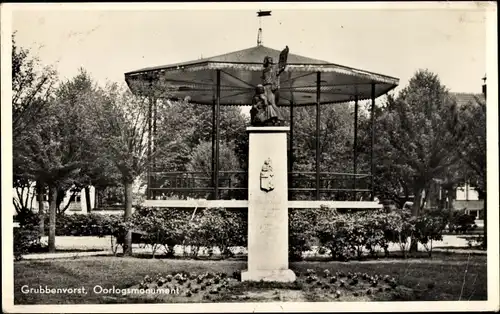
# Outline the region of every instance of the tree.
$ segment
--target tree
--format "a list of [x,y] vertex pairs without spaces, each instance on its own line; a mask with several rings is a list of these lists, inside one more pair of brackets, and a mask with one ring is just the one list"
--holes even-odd
[[57,79],[55,70],[51,67],[42,67],[37,57],[33,55],[29,49],[23,48],[16,45],[15,36],[15,32],[12,36],[12,130],[14,139],[19,134],[27,131],[39,116],[44,103],[52,96]]
[[[93,118],[89,111],[90,104],[102,101],[102,92],[87,72],[81,67],[78,74],[72,79],[61,84],[56,93],[56,98],[57,102],[64,104],[66,109],[73,112],[63,118],[68,120],[65,122],[75,125],[79,125],[79,128],[72,131],[80,133],[79,139],[81,142],[77,144],[86,154],[80,156],[81,164],[79,176],[71,181],[65,186],[59,186],[58,194],[57,209],[60,214],[64,213],[79,191],[85,188],[86,194],[87,210],[90,211],[90,203],[89,186],[101,177],[110,175],[109,168],[104,167],[106,164],[98,153],[97,148],[99,144],[95,139],[92,125],[89,121]],[[68,203],[62,208],[60,207],[66,193],[71,190],[72,194]]]
[[51,101],[50,105],[44,109],[46,115],[42,122],[31,128],[30,132],[21,137],[22,145],[16,149],[26,176],[33,180],[46,184],[49,189],[49,251],[55,251],[55,225],[57,205],[57,197],[59,187],[68,185],[79,172],[81,165],[80,157],[83,153],[82,148],[77,145],[81,141],[79,138],[81,134],[75,130],[70,130],[76,126],[67,122],[64,116],[70,112],[59,103]]
[[486,102],[476,96],[474,101],[461,108],[459,118],[459,123],[458,127],[459,131],[463,137],[463,141],[457,151],[458,155],[462,162],[466,164],[470,170],[469,177],[473,179],[474,186],[478,192],[480,199],[484,199],[484,244],[486,247],[487,239],[487,216],[486,185]]
[[[374,171],[373,175],[374,181],[374,194],[383,201],[390,200],[396,203],[401,208],[409,200],[412,193],[411,181],[412,175],[409,168],[394,163],[398,158],[398,154],[395,150],[388,148],[385,142],[377,140],[384,137],[386,131],[383,124],[380,122],[387,109],[387,101],[378,102],[374,109],[374,125],[375,139],[373,147],[373,161]],[[371,102],[360,103],[360,110],[358,120],[358,134],[357,153],[358,173],[371,173],[371,162],[370,157],[371,153],[372,139]]]
[[[412,209],[412,216],[418,216],[425,202],[422,198],[423,191],[428,189],[433,179],[443,176],[456,161],[456,154],[460,141],[460,135],[457,131],[458,116],[456,104],[448,94],[447,90],[440,82],[436,75],[426,70],[419,70],[410,80],[409,85],[402,90],[397,97],[388,96],[387,106],[377,122],[381,124],[381,134],[377,134],[377,141],[383,148],[393,166],[405,175],[414,196],[414,203]],[[412,249],[416,251],[416,243],[412,240]]]
[[[118,171],[125,191],[125,220],[129,220],[132,213],[132,187],[134,182],[147,168],[151,164],[151,160],[161,153],[177,152],[181,151],[184,130],[190,127],[183,125],[180,132],[170,133],[168,137],[164,136],[165,132],[161,128],[155,141],[158,149],[152,153],[151,159],[148,155],[148,143],[149,117],[148,102],[152,98],[141,96],[135,96],[127,89],[116,84],[109,84],[106,89],[103,102],[93,103],[93,124],[94,136],[98,142],[99,154],[112,162]],[[129,256],[132,252],[131,233],[129,230],[126,237],[124,245],[124,254]]]
[[[333,104],[321,106],[320,131],[319,137],[320,145],[320,171],[325,172],[330,172],[343,173],[352,171],[354,126],[354,119],[351,108],[348,104]],[[316,170],[316,109],[313,107],[298,107],[294,113],[294,132],[293,155],[293,171],[306,172],[311,172]],[[315,183],[312,176],[303,175],[301,178],[306,178],[308,182],[300,181],[301,187],[315,187]],[[333,180],[325,182],[328,184],[333,183],[337,186],[346,184],[346,181],[339,181],[337,177]],[[288,110],[283,110],[284,116],[289,116]],[[337,197],[341,196],[337,193]]]
[[19,133],[14,140],[15,164],[22,172],[24,178],[42,183],[48,187],[49,191],[49,251],[55,251],[55,237],[56,215],[64,193],[78,182],[81,169],[92,163],[91,154],[93,147],[92,142],[94,135],[90,127],[87,111],[87,105],[96,100],[91,87],[91,80],[83,70],[74,79],[61,83],[53,95],[39,111],[39,118],[35,124],[30,125],[29,131]]
[[[212,158],[211,149],[211,142],[202,142],[195,147],[190,155],[190,160],[187,165],[187,171],[192,172],[199,172],[204,174],[206,178],[211,178],[211,162]],[[223,142],[220,146],[219,171],[242,171],[238,158],[235,153],[234,143],[227,143]],[[241,181],[242,178],[234,174],[232,174],[226,177],[226,180],[230,182],[231,186],[241,187],[238,185],[244,182]],[[232,193],[227,190],[222,192],[222,198]],[[205,193],[204,198],[209,197]],[[197,182],[198,187],[201,182]]]
[[[29,135],[25,134],[32,131],[32,127],[37,124],[43,115],[42,110],[52,95],[57,78],[55,70],[50,67],[42,67],[37,57],[33,55],[30,50],[17,46],[14,33],[12,36],[12,122],[13,148],[13,170],[14,178],[13,185],[20,197],[21,203],[14,202],[15,209],[18,214],[24,214],[31,210],[31,199],[23,193],[31,191],[33,178],[29,176],[21,165],[18,152],[18,148],[23,143],[22,138]],[[39,212],[43,216],[43,195],[45,190],[41,181],[37,181],[36,185],[36,190]],[[43,235],[44,231],[43,217],[40,220],[40,235]]]

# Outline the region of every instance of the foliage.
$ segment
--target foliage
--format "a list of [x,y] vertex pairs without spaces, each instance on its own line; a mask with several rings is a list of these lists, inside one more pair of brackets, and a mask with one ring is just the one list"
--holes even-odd
[[134,228],[147,233],[146,238],[147,243],[154,247],[154,253],[158,247],[162,245],[167,253],[173,254],[173,247],[178,244],[181,244],[189,235],[188,231],[189,227],[189,212],[185,210],[172,208],[167,210],[143,207],[144,208],[137,208],[136,210],[130,219],[130,223]]
[[42,247],[40,240],[39,232],[37,228],[26,226],[22,226],[24,227],[15,228],[14,231],[13,244],[14,242],[14,256],[15,260],[21,260],[23,255],[29,253]]
[[429,241],[442,239],[442,233],[446,225],[446,216],[430,215],[424,215],[418,218],[412,217],[410,213],[405,211],[395,212],[372,211],[368,212],[339,214],[331,213],[325,213],[318,218],[315,230],[315,236],[319,239],[320,245],[328,249],[333,260],[348,260],[354,257],[360,258],[366,250],[372,256],[380,249],[384,250],[386,257],[389,253],[388,248],[390,243],[398,244],[405,258],[409,249],[408,240],[412,236],[425,246],[430,254],[433,246],[428,247]]
[[[211,166],[212,162],[212,144],[209,142],[202,142],[194,148],[190,155],[190,159],[186,167],[188,172],[196,172],[200,173],[204,180],[199,179],[195,179],[195,187],[201,187],[210,186],[211,184],[207,185],[207,178],[210,183],[212,172]],[[222,142],[219,147],[219,171],[242,171],[238,158],[235,153],[235,148],[233,143],[228,143]],[[243,178],[236,174],[228,174],[226,175],[220,174],[230,186],[228,187],[241,187],[244,185]],[[222,190],[219,197],[225,199],[233,195],[232,191]],[[198,198],[207,198],[209,197],[208,193],[203,194]],[[200,177],[198,174],[196,177]]]
[[13,229],[14,234],[13,238],[14,256],[15,260],[19,260],[22,259],[22,255],[29,253],[37,249],[41,248],[40,235],[38,226],[39,220],[38,216],[30,211],[26,212],[23,212],[16,217],[18,221],[19,227]]
[[475,97],[475,102],[469,103],[460,108],[459,117],[459,130],[463,136],[463,142],[458,153],[461,158],[471,170],[475,182],[476,188],[485,193],[486,179],[486,102],[478,97]]
[[[102,237],[115,234],[119,228],[119,224],[123,221],[123,215],[114,215],[90,213],[92,214],[74,214],[68,215],[64,214],[58,215],[56,223],[56,236],[93,236]],[[36,229],[40,220],[40,214],[32,213],[18,218],[21,227],[32,229]],[[43,217],[45,221],[44,227],[48,230],[48,215],[44,214]]]
[[429,251],[429,257],[432,253],[432,242],[442,240],[442,234],[446,226],[447,217],[440,215],[421,215],[416,219],[415,226],[415,237],[419,243],[421,243],[425,248],[428,253]]
[[[406,198],[413,194],[415,198],[412,212],[415,216],[419,214],[424,203],[421,198],[422,192],[429,187],[434,178],[442,178],[457,159],[456,154],[462,136],[458,130],[458,114],[455,102],[437,76],[427,70],[418,70],[410,80],[408,85],[396,96],[388,95],[387,102],[375,110],[375,129],[376,137],[374,151],[375,165],[378,193],[388,195],[395,200],[397,195],[404,192]],[[368,146],[371,125],[366,119],[362,119],[361,126],[363,146]],[[365,151],[365,162],[366,164],[369,151]]]
[[298,260],[302,259],[302,253],[311,249],[311,246],[315,235],[314,231],[317,222],[317,218],[321,210],[311,209],[297,209],[289,211],[288,216],[289,229],[288,233],[289,237],[289,259],[294,260]]
[[449,222],[449,228],[450,232],[455,232],[464,233],[475,228],[475,216],[473,215],[466,214],[462,212],[456,211],[451,216],[451,218]]
[[469,173],[469,177],[478,192],[480,199],[484,199],[484,209],[483,211],[484,219],[483,245],[487,246],[487,202],[486,191],[487,191],[486,172],[486,101],[475,96],[475,102],[469,103],[461,109],[459,120],[459,129],[462,134],[464,139],[458,154],[462,161],[468,165]]
[[123,220],[123,217],[119,215],[111,215],[97,214],[91,213],[93,214],[83,214],[61,215],[58,218],[56,229],[56,235],[61,236],[96,236],[101,237],[114,234],[115,233],[119,223]]
[[[294,119],[293,126],[294,130],[293,151],[293,171],[300,172],[308,172],[315,171],[316,159],[316,137],[319,141],[319,151],[320,157],[319,164],[321,172],[335,172],[339,173],[352,172],[353,142],[353,125],[352,107],[346,104],[322,106],[320,120],[320,133],[316,135],[316,111],[314,107],[299,107],[294,110]],[[311,188],[315,187],[314,176],[306,176],[301,176],[301,181],[297,180],[301,188]],[[293,192],[293,199],[302,199],[310,197],[308,192]],[[290,116],[288,109],[282,108],[284,117]],[[342,184],[343,181],[338,180],[338,184]],[[337,191],[336,196],[340,195]]]
[[28,49],[18,46],[15,41],[15,32],[12,36],[12,129],[14,138],[19,135],[25,132],[29,132],[30,126],[37,123],[41,109],[50,98],[53,92],[57,77],[53,68],[49,67],[42,68],[39,59]]
[[230,210],[219,208],[210,208],[192,212],[186,209],[182,209],[170,208],[166,209],[150,208],[138,208],[132,216],[130,221],[133,228],[145,232],[147,241],[153,247],[154,253],[158,247],[163,247],[167,254],[172,255],[174,245],[180,245],[191,246],[192,256],[196,257],[199,247],[218,247],[224,255],[230,254],[229,247],[236,246],[246,246],[247,224],[246,217],[239,212],[234,212]]
[[92,127],[100,149],[100,155],[112,161],[114,165],[119,172],[121,182],[132,182],[145,170],[145,166],[148,161],[147,154],[147,133],[148,121],[146,99],[136,97],[116,84],[108,86],[101,103],[94,104],[92,108],[94,118]]
[[[198,246],[210,247],[218,247],[223,256],[231,255],[232,254],[228,247],[237,246],[246,246],[247,234],[247,221],[240,212],[237,212],[221,208],[211,208],[203,210],[203,212],[196,221],[196,228],[193,228],[191,235],[202,241],[197,241]],[[194,237],[190,239],[193,243]]]
[[[335,209],[323,208],[319,209],[296,209],[289,212],[289,259],[300,260],[303,252],[309,250],[317,243],[328,252],[333,260],[348,260],[356,257],[360,258],[366,251],[373,256],[381,249],[388,255],[389,243],[398,244],[405,257],[408,250],[409,239],[412,235],[426,247],[431,240],[439,240],[447,222],[445,214],[430,214],[417,219],[408,211],[394,211],[388,213],[382,210],[339,214]],[[163,247],[169,256],[173,254],[173,246],[178,245],[191,246],[191,257],[196,257],[200,248],[204,247],[210,249],[216,247],[223,253],[229,253],[229,247],[247,245],[247,219],[243,212],[217,208],[211,208],[193,211],[179,208],[160,209],[154,208],[139,208],[130,219],[130,228],[147,233],[147,243],[153,246],[155,253],[158,248]],[[432,245],[427,250],[432,252]]]
[[351,215],[332,214],[334,215],[323,215],[322,219],[319,221],[316,233],[321,245],[329,249],[332,259],[337,260],[347,261],[355,255],[357,242],[355,238],[354,225],[354,221]]

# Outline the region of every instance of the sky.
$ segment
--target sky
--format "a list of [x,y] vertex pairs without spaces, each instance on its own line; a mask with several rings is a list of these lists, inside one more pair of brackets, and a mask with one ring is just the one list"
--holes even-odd
[[12,30],[16,32],[16,41],[21,47],[31,48],[44,65],[54,65],[62,79],[69,79],[75,75],[80,67],[85,68],[101,85],[107,81],[124,82],[124,73],[144,67],[162,65],[208,57],[255,46],[259,25],[256,10],[272,10],[272,16],[262,18],[263,45],[279,50],[288,45],[291,53],[400,78],[398,90],[406,85],[417,69],[427,69],[438,75],[442,83],[454,92],[481,92],[482,79],[486,72],[486,10],[480,6],[468,6],[464,9],[427,5],[425,9],[387,7],[383,9],[367,5],[358,5],[361,9],[344,6],[319,7],[265,3],[246,3],[245,5],[177,6],[155,6],[148,9],[138,6],[125,8],[119,4],[103,7],[97,6],[79,7],[68,5],[61,9],[54,6],[40,7],[21,6],[12,12]]

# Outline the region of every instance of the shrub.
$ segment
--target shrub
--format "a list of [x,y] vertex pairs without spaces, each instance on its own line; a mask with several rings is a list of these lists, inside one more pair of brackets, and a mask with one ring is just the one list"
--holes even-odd
[[364,225],[364,246],[369,252],[372,256],[376,254],[378,248],[382,248],[387,256],[388,254],[389,240],[387,239],[386,234],[389,230],[393,230],[394,226],[389,225],[388,217],[390,212],[386,212],[385,209],[383,211],[369,212],[368,214],[364,214],[361,219]]
[[145,238],[146,243],[153,246],[153,257],[158,247],[162,246],[167,254],[172,255],[173,253],[173,247],[177,244],[181,244],[190,236],[189,215],[190,213],[184,209],[174,209],[138,208],[133,214],[130,220],[130,226],[134,229],[140,230],[146,233]]
[[[301,259],[304,251],[310,250],[312,245],[319,243],[319,249],[328,252],[333,260],[348,260],[354,257],[361,257],[366,249],[373,257],[380,248],[388,255],[389,243],[398,244],[405,257],[408,249],[409,238],[413,237],[425,246],[430,255],[432,251],[432,241],[441,239],[447,219],[447,213],[436,211],[427,213],[417,218],[411,217],[410,211],[397,211],[387,212],[383,210],[372,211],[339,213],[335,209],[321,208],[319,209],[297,209],[289,211],[289,259],[294,260]],[[181,208],[144,208],[138,207],[129,220],[125,222],[122,215],[109,215],[92,213],[88,215],[61,215],[57,217],[56,235],[89,236],[101,236],[112,235],[122,242],[128,230],[140,232],[141,242],[153,246],[153,257],[159,248],[163,248],[168,255],[172,256],[174,245],[183,245],[191,248],[191,257],[196,257],[200,247],[211,249],[217,247],[225,257],[232,255],[230,248],[237,246],[247,246],[247,212],[217,208],[200,209],[196,210]],[[15,234],[16,248],[19,252],[36,249],[38,237],[38,215],[32,214],[19,218],[21,227]],[[462,214],[456,216],[453,221],[458,224],[468,224],[471,219]],[[48,230],[48,220],[45,225]]]
[[437,215],[427,214],[429,215],[423,215],[418,217],[415,221],[414,235],[416,240],[421,243],[429,254],[430,257],[432,253],[432,241],[437,240],[442,240],[442,234],[444,230],[446,225],[446,221],[444,217]]
[[40,251],[43,247],[41,243],[41,237],[38,226],[39,219],[37,214],[31,212],[27,212],[20,216],[17,217],[19,223],[19,227],[13,229],[13,240],[14,256],[15,260],[22,260],[22,255],[33,252]]
[[[119,224],[123,222],[123,215],[111,215],[90,213],[92,214],[88,214],[59,215],[56,219],[56,236],[96,236],[101,237],[115,234]],[[45,217],[45,227],[47,233],[49,225],[48,217]]]
[[449,228],[451,232],[454,232],[465,233],[470,230],[474,229],[475,223],[475,216],[459,212],[454,212],[451,216],[451,218],[449,222]]
[[330,249],[331,257],[336,260],[348,260],[353,257],[356,251],[354,225],[354,221],[352,215],[348,214],[339,214],[334,210],[324,210],[319,216],[316,230],[316,234],[321,245]]
[[289,222],[288,220],[289,236],[289,259],[294,260],[298,260],[302,259],[302,253],[305,251],[310,250],[315,238],[315,226],[317,222],[317,217],[321,210],[313,209],[296,209],[294,210],[290,210],[288,214]]
[[247,219],[236,212],[221,208],[212,208],[208,209],[205,209],[197,222],[197,229],[193,230],[199,240],[199,244],[208,247],[218,247],[223,255],[230,255],[229,247],[234,246],[246,246],[247,232]]
[[42,245],[40,239],[39,232],[37,228],[31,228],[27,226],[16,228],[14,230],[14,236],[13,240],[14,244],[14,256],[15,260],[21,260],[23,255],[31,252],[38,251],[42,249]]
[[231,255],[229,247],[234,246],[246,246],[247,226],[246,213],[237,212],[221,208],[209,208],[202,210],[193,211],[189,209],[167,208],[162,209],[152,208],[142,208],[135,211],[131,220],[131,226],[147,233],[146,237],[147,243],[153,246],[153,251],[162,246],[168,254],[173,255],[173,246],[178,245],[191,246],[191,256],[196,257],[200,247],[218,247],[224,255]]

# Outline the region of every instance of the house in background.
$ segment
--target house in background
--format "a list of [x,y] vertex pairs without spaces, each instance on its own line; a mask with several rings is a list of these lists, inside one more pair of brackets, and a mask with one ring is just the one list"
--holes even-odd
[[[79,190],[75,193],[67,191],[60,206],[62,208],[68,206],[64,213],[69,215],[74,214],[86,214],[90,213],[105,214],[124,214],[124,202],[123,198],[124,194],[123,188],[119,187],[110,187],[97,190],[91,185],[89,189],[90,201],[90,209],[88,209],[84,189]],[[38,203],[36,199],[36,194],[35,183],[33,182],[30,187],[22,196],[23,201],[34,213],[38,212]],[[132,187],[132,193],[138,198],[142,195],[145,195],[145,189],[139,177],[134,183]],[[47,213],[49,209],[48,195],[44,193],[44,211]],[[19,193],[13,188],[14,202],[19,202]],[[133,206],[132,211],[136,210]],[[139,199],[135,201],[140,201]]]
[[[72,214],[76,213],[83,214],[88,212],[84,189],[80,190],[75,193],[67,191],[60,206],[63,208],[68,207],[65,212],[67,214]],[[36,198],[36,192],[35,185],[33,184],[23,196],[23,200],[28,199],[28,205],[34,212],[38,212],[39,208],[38,209],[39,204]],[[89,190],[90,190],[90,201],[91,209],[96,207],[97,198],[95,194],[95,188],[91,186]],[[48,194],[44,194],[43,199],[44,211],[47,212],[49,208]],[[15,201],[19,201],[19,197],[14,188],[14,197]]]
[[484,208],[484,200],[479,199],[479,195],[477,191],[467,183],[465,185],[457,188],[456,199],[454,203],[454,208],[457,210],[464,210],[468,214],[472,215],[476,217],[476,219],[483,219],[482,215]]

